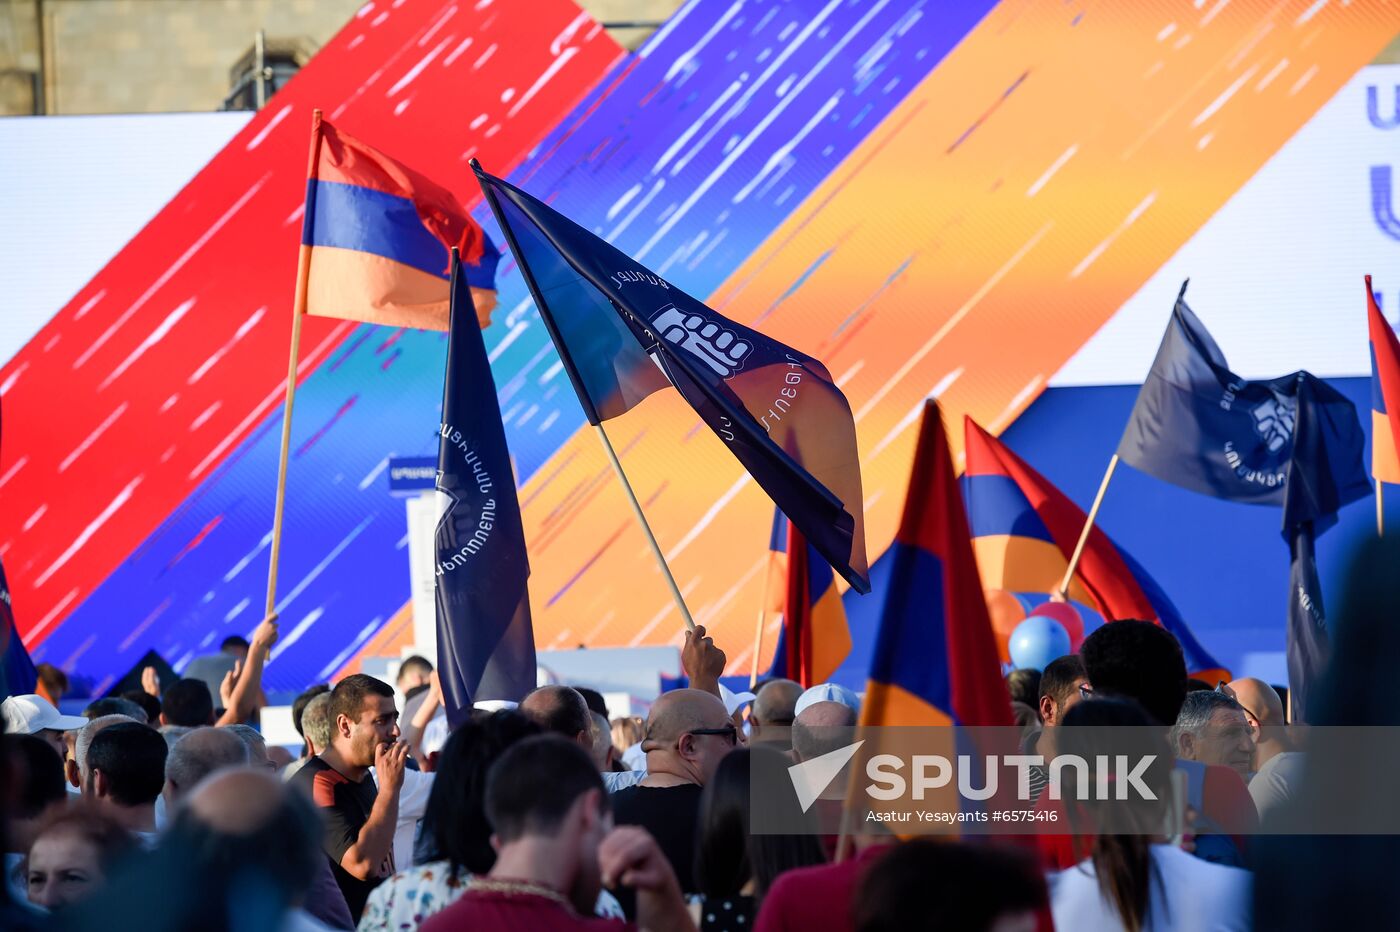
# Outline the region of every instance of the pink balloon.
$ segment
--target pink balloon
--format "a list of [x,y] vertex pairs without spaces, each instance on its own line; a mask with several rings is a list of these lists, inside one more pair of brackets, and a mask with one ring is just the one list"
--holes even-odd
[[1084,621],[1078,610],[1070,604],[1062,602],[1049,601],[1038,606],[1031,611],[1030,615],[1049,617],[1062,625],[1070,636],[1071,650],[1077,651],[1082,643],[1084,636]]

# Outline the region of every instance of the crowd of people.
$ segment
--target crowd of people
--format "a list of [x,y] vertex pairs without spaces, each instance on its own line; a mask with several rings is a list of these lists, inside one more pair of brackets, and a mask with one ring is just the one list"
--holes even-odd
[[[1048,766],[1032,767],[1029,807],[1053,815],[1059,830],[1023,836],[904,838],[876,826],[840,824],[848,787],[838,779],[805,808],[793,792],[763,798],[811,831],[774,834],[754,830],[755,786],[790,787],[788,768],[830,754],[858,724],[862,698],[842,686],[770,679],[739,695],[720,684],[727,657],[702,627],[687,635],[681,658],[689,685],[660,694],[644,719],[610,715],[601,694],[581,686],[545,685],[514,702],[483,702],[461,726],[449,729],[433,665],[418,656],[402,663],[396,685],[360,673],[306,690],[291,708],[303,745],[298,756],[265,742],[255,726],[266,654],[278,636],[271,617],[246,641],[231,638],[222,661],[161,688],[152,670],[137,692],[95,700],[78,716],[57,710],[67,684],[59,670],[43,668],[38,694],[5,699],[0,779],[5,849],[0,929],[358,929],[362,932],[567,929],[840,930],[1248,930],[1268,896],[1252,870],[1280,860],[1258,827],[1298,798],[1310,757],[1295,740],[1280,690],[1254,678],[1207,683],[1188,678],[1180,646],[1162,626],[1137,620],[1107,623],[1042,671],[1016,670],[1006,680],[1024,754],[1105,759],[1104,726],[1135,726],[1128,748],[1155,762],[1143,778],[1159,791],[1160,806],[1123,813],[1049,792]],[[1174,798],[1187,803],[1175,834],[1168,809]]]

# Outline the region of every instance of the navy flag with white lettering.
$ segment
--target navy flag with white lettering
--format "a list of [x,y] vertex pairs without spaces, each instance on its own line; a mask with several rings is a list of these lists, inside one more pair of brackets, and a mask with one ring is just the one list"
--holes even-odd
[[467,283],[453,251],[450,326],[436,488],[439,517],[436,532],[436,596],[439,676],[450,723],[454,728],[468,718],[474,701],[493,699],[520,700],[536,683],[537,669],[527,587],[529,567],[513,472],[488,358]]
[[620,415],[660,389],[673,385],[813,546],[858,592],[869,591],[860,475],[854,421],[849,404],[822,362],[724,317],[530,195],[472,165],[515,256],[591,424]]
[[[1309,473],[1320,465],[1328,468],[1331,506],[1307,505],[1316,518],[1370,492],[1360,460],[1364,437],[1351,402],[1311,374],[1302,371],[1268,380],[1244,380],[1231,371],[1220,349],[1184,300],[1184,283],[1159,350],[1137,399],[1117,452],[1124,462],[1159,479],[1214,497],[1252,504],[1281,505],[1294,514],[1306,486],[1298,484],[1289,492],[1289,473],[1299,469]],[[1295,446],[1295,428],[1299,420],[1300,386],[1309,385],[1319,418],[1307,451]],[[1299,522],[1294,516],[1285,521],[1286,529]]]

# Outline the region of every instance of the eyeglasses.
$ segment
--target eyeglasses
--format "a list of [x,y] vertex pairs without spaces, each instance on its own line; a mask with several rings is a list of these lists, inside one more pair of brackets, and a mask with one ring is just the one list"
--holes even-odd
[[685,733],[693,736],[708,735],[724,736],[727,742],[732,746],[737,745],[737,728],[731,723],[719,728],[699,729],[694,729],[690,730]]
[[1245,713],[1249,721],[1251,732],[1257,732],[1260,727],[1260,721],[1259,717],[1241,703],[1233,690],[1226,681],[1220,680],[1214,690],[1218,694],[1223,695],[1235,701]]

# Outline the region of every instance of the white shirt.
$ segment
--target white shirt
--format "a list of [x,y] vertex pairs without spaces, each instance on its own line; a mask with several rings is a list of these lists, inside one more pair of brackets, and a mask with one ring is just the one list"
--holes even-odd
[[627,747],[622,754],[622,761],[633,771],[646,771],[646,753],[642,749],[640,742]]
[[1296,793],[1302,779],[1306,759],[1303,752],[1281,752],[1269,759],[1251,779],[1247,787],[1262,821],[1269,811],[1287,803]]
[[608,771],[601,774],[607,792],[611,794],[639,783],[647,777],[648,773],[644,768],[639,770],[619,771]]
[[[395,870],[401,870],[412,866],[414,845],[418,822],[424,817],[435,774],[405,769],[400,794],[397,822],[394,835],[393,850]],[[374,768],[370,768],[370,774],[378,784]]]
[[[1251,876],[1246,870],[1206,862],[1173,846],[1154,844],[1151,848],[1153,862],[1148,911],[1142,932],[1248,932],[1252,927]],[[1051,905],[1055,928],[1079,932],[1112,932],[1125,928],[1117,911],[1100,891],[1092,859],[1049,877]]]

